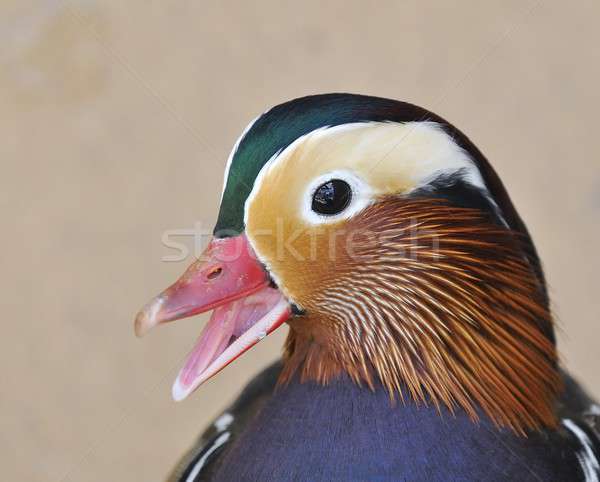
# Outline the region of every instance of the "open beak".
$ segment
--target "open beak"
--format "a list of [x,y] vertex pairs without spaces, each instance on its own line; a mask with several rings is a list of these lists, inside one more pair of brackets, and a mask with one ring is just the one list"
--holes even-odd
[[258,261],[246,237],[243,233],[235,238],[213,239],[200,259],[193,263],[176,282],[147,304],[137,315],[135,321],[135,332],[137,336],[142,336],[156,325],[214,310],[210,319],[181,369],[171,391],[175,400],[182,400],[203,383],[279,326],[291,316],[291,305],[278,289],[271,287],[270,278],[264,268]]

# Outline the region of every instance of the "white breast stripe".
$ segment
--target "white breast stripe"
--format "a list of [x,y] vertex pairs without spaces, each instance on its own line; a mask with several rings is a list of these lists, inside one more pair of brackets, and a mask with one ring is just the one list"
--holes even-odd
[[581,451],[577,452],[577,457],[585,476],[585,482],[598,482],[598,478],[600,466],[592,447],[592,443],[587,434],[570,419],[563,419],[562,424],[576,436],[581,443],[582,447]]
[[587,415],[598,416],[600,415],[600,405],[596,404],[591,404],[587,412],[586,413]]
[[214,425],[218,432],[222,432],[228,428],[232,422],[233,422],[234,418],[229,412],[224,412],[220,417],[215,420]]
[[194,482],[196,478],[200,472],[209,456],[216,450],[220,447],[227,442],[230,437],[230,432],[225,432],[217,438],[214,443],[204,454],[198,461],[188,476],[185,482]]

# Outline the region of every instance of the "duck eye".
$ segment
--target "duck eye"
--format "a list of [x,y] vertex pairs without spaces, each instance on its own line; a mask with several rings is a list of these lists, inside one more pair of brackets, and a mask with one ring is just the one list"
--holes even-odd
[[312,210],[317,213],[324,215],[334,215],[339,213],[346,209],[350,203],[352,196],[352,189],[348,183],[339,179],[333,179],[323,184],[317,188],[313,196],[312,205]]

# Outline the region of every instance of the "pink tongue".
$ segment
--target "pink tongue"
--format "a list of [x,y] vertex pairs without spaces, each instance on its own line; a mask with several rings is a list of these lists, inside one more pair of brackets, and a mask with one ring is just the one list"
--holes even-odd
[[187,359],[179,377],[180,383],[185,387],[190,386],[199,375],[228,347],[232,336],[238,337],[249,329],[272,309],[282,297],[279,291],[271,288],[266,288],[257,293],[216,308]]
[[197,375],[206,369],[212,360],[216,358],[226,348],[234,330],[236,314],[240,310],[243,300],[238,300],[215,309],[209,321],[202,332],[192,352],[189,356],[183,368],[180,379],[184,386],[188,386],[193,382]]

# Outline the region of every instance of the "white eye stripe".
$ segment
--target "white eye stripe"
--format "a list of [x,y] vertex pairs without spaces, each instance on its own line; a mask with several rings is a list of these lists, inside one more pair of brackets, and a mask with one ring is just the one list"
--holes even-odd
[[[372,150],[385,149],[380,159],[386,161],[373,164],[360,178],[358,173],[365,166],[350,170],[332,168],[327,174],[321,176],[312,182],[309,191],[332,179],[331,174],[335,172],[344,172],[353,179],[358,179],[359,185],[369,187],[366,193],[354,186],[359,195],[359,202],[337,216],[324,216],[312,212],[312,193],[306,195],[301,207],[305,220],[314,225],[336,222],[353,216],[374,201],[373,191],[388,192],[392,185],[399,189],[393,193],[401,192],[400,186],[394,184],[390,178],[391,185],[370,186],[363,180],[373,172],[388,172],[389,177],[401,172],[412,188],[403,193],[406,194],[424,187],[441,175],[462,172],[464,181],[481,190],[495,209],[502,220],[502,214],[488,190],[477,166],[468,153],[456,143],[438,124],[431,122],[409,122],[405,123],[383,122],[359,122],[334,126],[324,126],[299,137],[284,149],[275,153],[263,167],[254,182],[253,189],[246,201],[244,221],[247,226],[248,208],[261,187],[268,171],[283,162],[287,162],[293,152],[302,145],[308,142],[314,147],[315,143],[354,131],[364,133],[363,137],[358,136],[359,144],[351,144],[355,147],[346,152],[349,164],[356,163],[364,153],[367,157]],[[391,138],[393,142],[392,149],[388,147]]]

